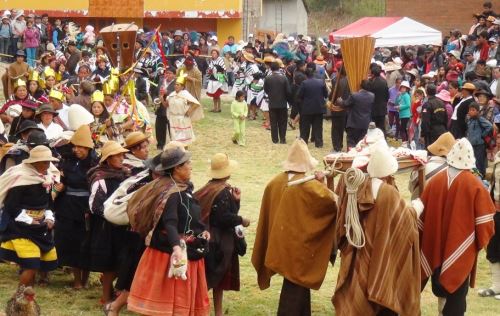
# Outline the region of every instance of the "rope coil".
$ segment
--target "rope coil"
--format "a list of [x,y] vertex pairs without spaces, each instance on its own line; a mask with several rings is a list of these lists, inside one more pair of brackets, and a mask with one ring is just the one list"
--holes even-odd
[[346,190],[348,195],[345,219],[346,238],[351,245],[359,249],[365,246],[365,235],[359,218],[359,214],[357,204],[357,193],[359,186],[365,181],[365,175],[359,168],[349,168],[345,173]]

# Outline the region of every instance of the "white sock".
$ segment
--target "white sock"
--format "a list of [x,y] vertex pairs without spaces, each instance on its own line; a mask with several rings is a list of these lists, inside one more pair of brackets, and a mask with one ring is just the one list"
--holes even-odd
[[496,294],[500,293],[500,263],[490,263],[491,275],[492,280],[492,284],[491,288]]

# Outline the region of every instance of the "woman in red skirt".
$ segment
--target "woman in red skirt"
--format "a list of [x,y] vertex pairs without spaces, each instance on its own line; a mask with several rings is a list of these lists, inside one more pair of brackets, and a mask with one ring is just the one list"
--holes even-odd
[[[205,275],[204,250],[210,236],[201,220],[201,208],[192,195],[193,186],[190,181],[191,173],[191,154],[179,148],[165,150],[161,157],[161,164],[155,170],[164,174],[164,177],[154,181],[163,181],[167,180],[164,198],[159,198],[155,210],[153,229],[146,238],[147,247],[140,261],[132,284],[128,301],[128,309],[143,315],[207,316],[211,312]],[[176,268],[185,265],[187,279],[170,277],[171,262]],[[183,263],[183,251],[180,246],[186,242],[188,257],[187,263]]]

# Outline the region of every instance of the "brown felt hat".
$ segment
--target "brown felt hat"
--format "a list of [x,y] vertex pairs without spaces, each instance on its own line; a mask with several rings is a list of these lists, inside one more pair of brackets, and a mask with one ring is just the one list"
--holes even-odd
[[137,131],[138,132],[133,132],[128,135],[125,140],[125,144],[124,148],[129,149],[145,141],[148,141],[149,138],[150,137],[141,132]]
[[71,138],[70,142],[74,145],[89,148],[94,148],[94,143],[92,139],[90,128],[88,125],[81,125],[75,132]]
[[442,134],[436,141],[427,147],[428,151],[433,155],[436,156],[440,156],[444,157],[445,156],[449,153],[456,142],[455,138],[454,137],[450,132],[445,132],[447,133]]
[[101,156],[100,163],[103,163],[108,158],[111,156],[119,154],[128,152],[128,150],[122,147],[118,142],[114,141],[107,141],[103,146],[101,150]]

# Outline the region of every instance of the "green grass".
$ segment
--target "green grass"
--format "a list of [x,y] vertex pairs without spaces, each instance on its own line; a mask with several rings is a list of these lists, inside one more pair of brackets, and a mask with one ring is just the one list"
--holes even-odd
[[[232,124],[228,111],[228,103],[224,102],[222,113],[216,114],[206,112],[206,118],[196,124],[195,129],[197,140],[190,150],[193,154],[193,181],[196,188],[202,187],[208,179],[206,173],[210,157],[217,152],[224,152],[239,162],[240,167],[235,173],[230,182],[242,189],[241,215],[248,217],[253,221],[247,232],[248,254],[240,259],[242,292],[230,292],[225,294],[224,306],[228,315],[275,315],[277,307],[282,280],[281,276],[275,276],[269,289],[261,292],[256,283],[256,273],[251,265],[250,260],[262,193],[267,182],[281,170],[281,163],[286,157],[288,146],[271,144],[270,133],[261,127],[261,120],[247,122],[247,147],[241,147],[231,144]],[[91,288],[77,292],[64,288],[70,285],[71,277],[59,270],[51,274],[51,284],[46,288],[36,288],[37,300],[41,307],[44,315],[64,316],[68,315],[100,315],[101,311],[99,306],[100,288],[97,274],[92,274]],[[321,289],[312,293],[312,303],[313,315],[334,315],[331,299],[335,286],[339,263],[334,267],[330,267]],[[476,289],[471,289],[468,296],[468,315],[482,315],[487,316],[500,315],[500,302],[490,298],[478,298]],[[0,264],[0,310],[3,310],[8,299],[15,290],[17,282],[17,269],[15,265]],[[428,285],[422,296],[422,315],[436,315],[436,301]],[[480,253],[477,287],[489,286],[489,269],[484,252]],[[330,123],[325,121],[324,130],[325,149],[319,150],[310,145],[312,154],[319,159],[328,153],[331,145],[329,135]],[[407,189],[408,174],[397,176],[398,187],[406,199],[410,198]],[[298,134],[298,131],[288,131],[287,136],[289,145]],[[204,100],[205,109],[210,109],[210,100]]]

